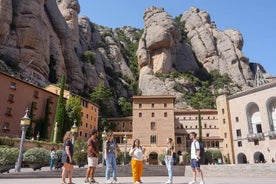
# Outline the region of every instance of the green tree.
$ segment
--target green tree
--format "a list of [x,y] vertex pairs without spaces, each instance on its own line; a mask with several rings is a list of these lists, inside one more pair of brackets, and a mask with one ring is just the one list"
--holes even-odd
[[90,95],[91,99],[91,101],[99,105],[99,112],[100,116],[108,116],[108,114],[110,111],[110,109],[108,107],[109,102],[113,99],[112,93],[110,89],[105,87],[103,83],[100,83],[95,87],[93,91]]
[[[65,117],[65,111],[64,94],[65,81],[65,77],[63,74],[61,80],[61,85],[60,92],[58,100],[56,109],[55,120],[54,122],[57,122],[57,128],[56,141],[58,142],[62,142],[63,135],[65,131],[63,130]],[[54,130],[53,128],[51,136],[51,140],[53,140],[54,136]]]
[[127,101],[124,97],[120,97],[118,100],[118,105],[120,106],[123,116],[130,116],[132,113],[132,108],[131,103]]
[[65,106],[66,112],[68,118],[66,123],[64,124],[64,128],[66,131],[71,129],[72,125],[73,127],[74,120],[76,120],[76,125],[78,128],[81,124],[82,110],[81,101],[80,97],[76,96],[71,96],[67,101]]
[[49,118],[50,106],[49,97],[46,102],[45,111],[44,119],[41,125],[41,129],[39,130],[40,134],[40,138],[43,140],[48,139],[48,132]]
[[199,136],[199,142],[202,143],[202,126],[201,117],[201,113],[200,109],[196,109],[198,110],[198,120],[199,134],[198,138]]

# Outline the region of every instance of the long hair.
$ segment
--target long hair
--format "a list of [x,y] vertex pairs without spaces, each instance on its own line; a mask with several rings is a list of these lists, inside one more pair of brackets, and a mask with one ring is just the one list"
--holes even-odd
[[71,138],[70,135],[71,137],[72,133],[71,131],[67,131],[64,136],[63,138],[63,142],[65,142]]
[[140,147],[140,140],[139,139],[135,139],[133,143],[132,149],[133,148],[135,147],[135,143],[137,140]]

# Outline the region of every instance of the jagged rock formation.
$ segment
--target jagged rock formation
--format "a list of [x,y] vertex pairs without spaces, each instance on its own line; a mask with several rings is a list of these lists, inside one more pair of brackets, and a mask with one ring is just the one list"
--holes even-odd
[[229,74],[233,80],[237,83],[242,86],[248,85],[248,82],[253,80],[253,74],[249,66],[249,61],[247,57],[242,53],[243,42],[243,38],[240,32],[235,30],[229,29],[223,31],[217,30],[215,23],[211,21],[210,15],[206,12],[192,6],[189,10],[182,15],[181,21],[185,22],[185,29],[188,33],[187,35],[191,43],[192,48],[199,62],[201,62],[205,68],[209,71],[216,69],[218,69],[222,74],[225,73]]
[[[173,86],[175,85],[175,81],[169,79],[164,81],[155,76],[154,74],[161,73],[169,73],[173,71],[185,72],[190,71],[195,71],[199,68],[197,64],[196,60],[190,47],[185,43],[181,39],[181,34],[178,28],[176,21],[168,14],[161,8],[152,7],[145,10],[144,17],[145,26],[143,34],[140,40],[139,45],[137,52],[138,61],[140,69],[139,82],[139,86],[141,90],[143,95],[176,95],[179,100],[181,99],[183,94],[176,92],[178,91],[173,90]],[[182,84],[187,82],[179,79]]]

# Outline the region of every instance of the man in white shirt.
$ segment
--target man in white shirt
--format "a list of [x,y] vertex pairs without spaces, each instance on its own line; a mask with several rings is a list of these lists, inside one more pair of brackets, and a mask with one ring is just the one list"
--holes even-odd
[[192,181],[188,184],[196,184],[196,172],[198,173],[201,178],[201,180],[200,184],[205,184],[204,179],[203,181],[203,176],[202,172],[200,168],[200,146],[198,141],[197,140],[197,134],[195,132],[191,132],[189,136],[192,141],[191,146],[191,158],[190,162],[193,173],[193,181]]

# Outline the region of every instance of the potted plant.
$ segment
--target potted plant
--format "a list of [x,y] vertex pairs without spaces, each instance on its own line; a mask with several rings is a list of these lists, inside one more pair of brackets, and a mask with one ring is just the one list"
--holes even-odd
[[4,173],[5,172],[9,173],[9,170],[12,168],[14,168],[17,158],[18,158],[19,150],[18,148],[13,148],[4,147],[0,148],[0,173]]
[[73,156],[73,159],[76,164],[76,166],[77,164],[80,169],[80,167],[84,167],[87,163],[87,153],[85,151],[81,151],[79,152],[75,152]]
[[34,171],[38,169],[40,170],[42,169],[40,168],[49,163],[50,159],[50,154],[49,150],[42,148],[35,147],[35,148],[28,149],[23,155],[23,161],[25,161]]

